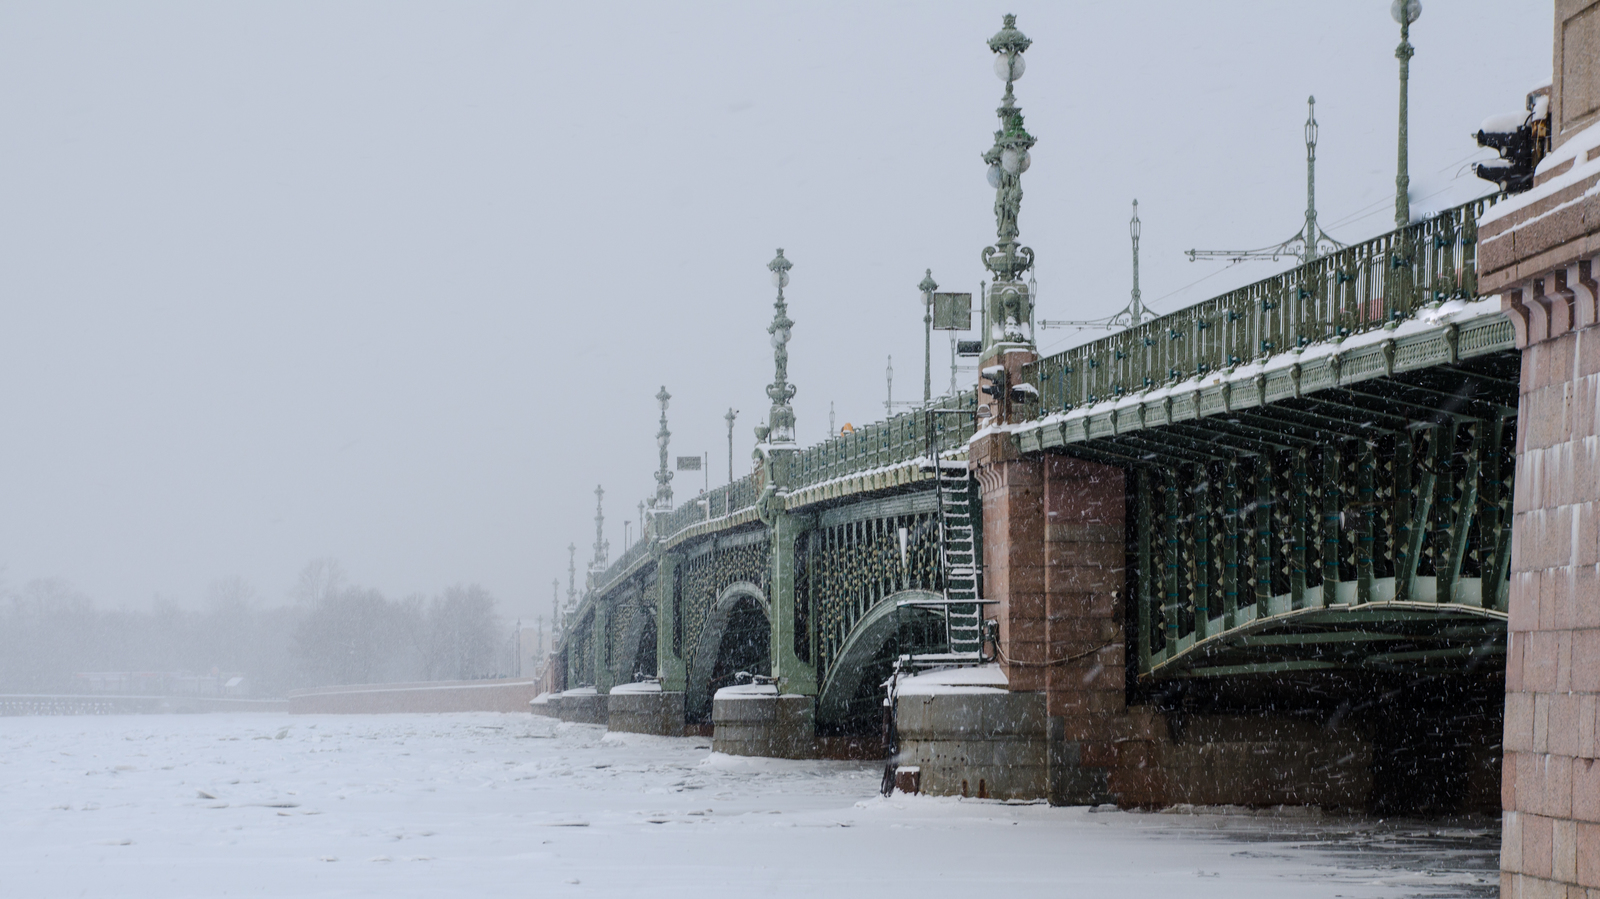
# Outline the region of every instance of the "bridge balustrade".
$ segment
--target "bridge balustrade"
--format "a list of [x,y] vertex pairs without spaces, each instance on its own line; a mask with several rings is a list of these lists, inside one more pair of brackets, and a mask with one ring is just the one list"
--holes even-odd
[[[865,425],[849,433],[837,435],[801,451],[796,478],[790,488],[809,487],[838,478],[907,463],[927,455],[929,418],[921,408],[893,415],[886,420]],[[932,426],[936,452],[946,453],[961,450],[975,430],[974,418],[967,415],[933,415]],[[929,408],[945,411],[970,411],[976,407],[975,391],[964,391],[955,395],[934,400]]]
[[1312,343],[1374,331],[1408,320],[1426,303],[1476,296],[1477,222],[1498,195],[1471,201],[1409,226],[1334,252],[1279,274],[1112,335],[1038,360],[1024,368],[1024,379],[1038,388],[1042,415],[1089,406],[1128,394],[1172,385],[1197,376],[1261,362],[1274,355],[1303,348]]

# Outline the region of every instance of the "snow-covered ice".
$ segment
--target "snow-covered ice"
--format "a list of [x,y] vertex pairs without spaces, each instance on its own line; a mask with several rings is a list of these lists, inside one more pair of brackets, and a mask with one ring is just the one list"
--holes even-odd
[[339,716],[219,715],[0,718],[0,897],[429,896],[950,896],[997,892],[1010,896],[1180,895],[1205,899],[1494,895],[1497,885],[1497,824],[1490,818],[1452,825],[1323,817],[1312,814],[1156,814],[923,797],[879,798],[880,765],[736,758],[711,753],[707,739],[621,735],[526,714]]

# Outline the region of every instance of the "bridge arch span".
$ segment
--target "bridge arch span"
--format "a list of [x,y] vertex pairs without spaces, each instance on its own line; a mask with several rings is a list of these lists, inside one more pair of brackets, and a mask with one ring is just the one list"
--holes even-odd
[[622,629],[621,651],[614,667],[615,683],[631,683],[641,674],[649,676],[657,674],[657,610],[653,604],[641,602],[630,604],[630,613]]
[[878,688],[892,670],[896,639],[904,627],[919,650],[934,647],[921,645],[943,637],[943,616],[932,608],[900,607],[902,601],[943,599],[941,594],[919,589],[909,589],[890,594],[877,603],[859,620],[841,645],[837,658],[828,673],[819,696],[816,719],[819,729],[834,732],[860,731],[876,726],[880,695]]
[[722,589],[708,611],[706,620],[687,666],[686,691],[686,712],[691,720],[708,719],[715,690],[732,682],[732,675],[738,671],[748,671],[753,674],[771,674],[770,650],[771,606],[765,591],[757,584],[747,581],[735,581]]

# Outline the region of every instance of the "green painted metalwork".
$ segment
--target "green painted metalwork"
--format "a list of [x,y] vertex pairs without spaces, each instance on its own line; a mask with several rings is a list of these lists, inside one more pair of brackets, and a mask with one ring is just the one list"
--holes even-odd
[[[989,168],[989,183],[996,189],[995,210],[998,242],[982,252],[984,265],[999,283],[1014,283],[1033,265],[1032,249],[1018,246],[1020,205],[1022,200],[1021,175],[1030,165],[1029,151],[1036,141],[1026,130],[1021,109],[1015,104],[1014,83],[1026,70],[1023,55],[1032,42],[1015,28],[1016,16],[1005,15],[1002,28],[987,43],[996,56],[996,72],[1006,84],[1002,104],[996,111],[1000,123],[992,147],[982,155]],[[992,302],[984,336],[986,351],[993,342],[1021,338],[1020,328],[1030,320],[1030,310],[1021,305],[1003,304],[997,307]],[[1006,296],[1022,297],[1014,292]]]
[[1222,559],[1223,626],[1229,630],[1237,625],[1240,581],[1239,572],[1240,481],[1238,457],[1230,457],[1224,467],[1222,522],[1223,526]]
[[1181,618],[1181,604],[1182,600],[1180,558],[1181,525],[1179,513],[1179,496],[1177,472],[1172,466],[1164,471],[1163,490],[1165,505],[1165,585],[1163,614],[1166,638],[1166,650],[1169,655],[1181,650],[1180,637],[1184,627]]
[[[1137,625],[1139,634],[1152,634],[1152,608],[1156,599],[1152,581],[1153,564],[1152,545],[1152,533],[1155,527],[1152,494],[1153,472],[1147,467],[1141,467],[1136,470],[1137,485],[1136,528],[1137,562],[1134,574],[1138,588]],[[1153,639],[1142,639],[1137,642],[1140,671],[1150,671],[1154,652]]]
[[1372,441],[1361,441],[1358,465],[1358,492],[1357,513],[1359,517],[1356,554],[1357,580],[1357,604],[1366,604],[1372,601],[1374,573],[1376,498],[1374,480],[1376,461]]
[[1401,25],[1401,39],[1394,54],[1399,61],[1399,75],[1400,81],[1399,104],[1398,150],[1396,184],[1395,219],[1397,226],[1404,226],[1410,220],[1408,159],[1408,105],[1409,63],[1415,52],[1409,40],[1409,27],[1420,16],[1421,8],[1420,0],[1394,0],[1391,9],[1392,16]]
[[1078,409],[1134,393],[1171,386],[1200,375],[1222,372],[1322,341],[1340,340],[1407,321],[1428,303],[1475,296],[1476,283],[1471,276],[1479,217],[1498,197],[1486,197],[1447,210],[1434,217],[1317,258],[1288,271],[1096,341],[1036,361],[1024,368],[1024,376],[1050,401],[1041,404],[1042,415]]
[[711,541],[698,554],[684,558],[678,566],[674,592],[674,603],[678,611],[681,638],[678,644],[680,657],[687,659],[701,651],[700,642],[713,605],[720,594],[731,585],[742,582],[752,584],[762,596],[767,596],[771,569],[771,545],[760,531],[749,531],[750,541],[734,545],[717,546],[717,541]]
[[1254,598],[1254,608],[1258,617],[1269,604],[1273,594],[1272,575],[1272,520],[1274,507],[1272,486],[1273,476],[1273,456],[1269,453],[1256,456],[1254,478],[1256,488],[1255,509],[1255,553],[1252,569],[1252,579],[1255,585]]
[[1214,510],[1210,473],[1206,464],[1202,463],[1194,467],[1195,484],[1190,491],[1191,525],[1187,530],[1192,537],[1193,573],[1190,579],[1194,621],[1193,630],[1195,639],[1203,639],[1209,634],[1211,569],[1210,536],[1209,524]]
[[[858,622],[888,596],[910,590],[937,593],[943,588],[938,552],[937,512],[931,511],[883,516],[818,527],[808,533],[806,545],[810,562],[809,606],[816,619],[817,670],[820,677],[826,678]],[[905,532],[905,553],[901,554],[900,534]]]

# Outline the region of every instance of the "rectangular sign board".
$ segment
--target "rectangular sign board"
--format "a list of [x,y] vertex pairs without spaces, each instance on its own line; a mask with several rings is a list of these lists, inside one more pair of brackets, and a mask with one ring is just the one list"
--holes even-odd
[[933,296],[932,328],[936,330],[966,331],[972,328],[972,295],[968,293],[945,293],[935,292]]
[[699,471],[702,467],[702,457],[698,456],[679,456],[676,460],[676,467],[678,471]]

